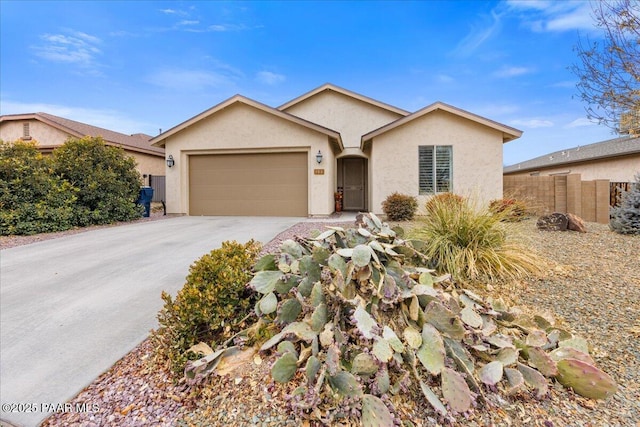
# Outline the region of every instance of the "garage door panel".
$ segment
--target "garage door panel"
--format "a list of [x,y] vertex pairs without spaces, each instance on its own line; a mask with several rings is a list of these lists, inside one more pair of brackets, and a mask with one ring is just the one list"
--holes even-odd
[[258,153],[252,154],[205,155],[191,156],[189,161],[190,215],[248,215],[271,216],[307,216],[308,196],[308,187],[307,153]]

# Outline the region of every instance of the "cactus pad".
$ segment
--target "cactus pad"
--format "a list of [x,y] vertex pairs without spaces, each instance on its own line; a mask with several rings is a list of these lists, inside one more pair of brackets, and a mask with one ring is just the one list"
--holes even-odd
[[429,324],[424,324],[422,332],[422,344],[416,353],[417,357],[425,368],[433,375],[439,374],[444,367],[445,351],[443,339],[435,327]]
[[539,348],[535,347],[533,348],[528,348],[529,364],[534,367],[539,371],[546,377],[553,377],[558,374],[558,370],[556,364],[546,352]]
[[558,369],[559,373],[557,377],[558,381],[565,386],[570,387],[577,393],[583,396],[594,399],[606,399],[615,393],[617,389],[617,384],[611,377],[596,367],[582,361],[575,359],[563,359],[558,362]]
[[271,374],[274,380],[278,382],[284,383],[290,380],[294,376],[297,369],[297,356],[289,352],[286,352],[276,361],[271,370]]
[[373,339],[373,330],[377,325],[376,321],[370,315],[362,306],[358,306],[355,311],[353,316],[357,327],[360,332],[365,338],[369,339]]
[[485,384],[492,386],[496,384],[502,379],[503,375],[503,364],[499,361],[494,361],[489,363],[480,369],[478,373],[480,380]]
[[362,398],[362,409],[361,422],[363,427],[384,427],[393,425],[393,417],[389,410],[382,400],[379,398],[370,394],[365,394]]
[[355,377],[352,374],[345,371],[341,371],[336,374],[328,378],[330,386],[337,392],[344,396],[355,397],[359,397],[363,395],[362,387]]
[[462,375],[453,370],[448,368],[443,368],[441,374],[443,396],[450,406],[453,411],[458,412],[464,412],[471,408],[473,398],[472,394]]

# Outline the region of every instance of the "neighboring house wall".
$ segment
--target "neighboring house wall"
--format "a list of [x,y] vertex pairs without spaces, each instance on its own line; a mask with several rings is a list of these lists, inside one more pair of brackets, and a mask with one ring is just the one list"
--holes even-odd
[[418,156],[419,146],[436,145],[451,145],[453,152],[452,191],[459,194],[471,196],[480,203],[485,203],[502,197],[502,172],[499,166],[502,162],[503,137],[501,132],[443,111],[435,111],[375,137],[370,144],[370,190],[371,210],[377,213],[382,212],[382,201],[395,191],[418,197],[419,213],[424,213],[424,205],[431,196],[419,195],[419,173]]
[[[326,135],[241,103],[235,103],[189,126],[166,139],[165,144],[166,155],[173,155],[176,161],[175,167],[166,168],[167,209],[169,213],[189,213],[189,156],[200,154],[246,153],[292,152],[308,152],[309,215],[329,215],[334,211],[335,167],[335,155]],[[320,150],[324,157],[321,165],[316,164],[315,155]],[[313,170],[320,168],[325,170],[323,175],[315,175]]]
[[589,180],[606,179],[612,182],[633,182],[635,174],[640,173],[640,153],[636,154],[630,154],[623,157],[615,157],[562,165],[560,166],[548,167],[522,172],[512,172],[504,175],[507,176],[530,176],[534,173],[541,176],[545,176],[557,174],[580,174],[583,180]]
[[[148,154],[130,151],[125,149],[126,154],[132,156],[135,160],[137,164],[137,168],[141,175],[164,175],[165,173],[166,164],[164,158]],[[146,185],[148,182],[148,178],[144,180]]]
[[22,121],[12,121],[0,123],[0,137],[3,141],[12,142],[23,138],[23,124],[29,123],[29,133],[31,138],[41,146],[49,147],[62,145],[71,135],[37,120],[26,120]]
[[399,114],[331,90],[326,90],[287,108],[283,111],[333,130],[340,133],[345,149],[339,157],[354,155],[362,156],[363,154],[360,148],[361,136],[371,131],[387,124],[403,116]]
[[[45,155],[54,148],[64,144],[66,140],[75,136],[50,125],[37,120],[32,119],[30,120],[19,120],[5,121],[0,123],[0,137],[3,141],[12,142],[18,140],[23,139],[24,126],[25,122],[29,124],[29,134],[32,141],[35,141]],[[133,157],[137,164],[137,169],[141,176],[150,174],[155,175],[164,175],[165,169],[165,161],[163,156],[153,155],[131,150],[126,147],[122,146],[125,151],[126,155]],[[148,184],[148,179],[143,179],[144,184]]]

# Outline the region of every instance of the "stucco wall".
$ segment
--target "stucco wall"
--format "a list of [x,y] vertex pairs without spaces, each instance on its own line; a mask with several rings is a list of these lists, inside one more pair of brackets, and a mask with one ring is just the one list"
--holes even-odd
[[126,154],[131,156],[135,159],[137,164],[137,168],[141,175],[164,175],[165,171],[166,165],[164,157],[157,156],[136,152],[125,150]]
[[37,120],[20,120],[0,123],[0,139],[10,142],[20,139],[23,135],[23,125],[25,122],[29,122],[30,136],[42,146],[56,146],[61,145],[68,139],[70,135],[44,123]]
[[286,112],[339,132],[342,138],[345,150],[340,156],[353,155],[363,155],[360,150],[361,136],[400,118],[402,115],[375,106],[345,95],[330,90],[326,90],[288,108]]
[[[534,172],[540,172],[539,176],[546,176],[554,174],[580,174],[583,181],[584,180],[608,179],[612,182],[633,182],[635,174],[640,173],[640,154],[633,154],[623,157],[617,157],[613,158],[589,161],[548,168],[541,168]],[[527,171],[507,174],[506,176],[530,176],[533,171]]]
[[[167,139],[165,147],[166,156],[173,155],[176,162],[174,167],[166,169],[167,209],[169,213],[188,213],[189,187],[188,155],[225,153],[296,151],[308,151],[309,215],[325,216],[331,214],[334,209],[333,195],[335,186],[335,158],[329,143],[328,136],[244,104],[236,103],[186,128]],[[319,149],[324,155],[322,164],[318,165],[315,156]],[[314,175],[314,169],[324,169],[324,175]]]
[[492,199],[502,198],[502,134],[497,131],[443,111],[435,111],[376,137],[371,144],[371,152],[370,169],[374,171],[370,176],[370,209],[377,213],[382,213],[381,204],[389,194],[398,192],[418,197],[419,213],[424,213],[424,206],[429,196],[419,196],[419,182],[418,147],[422,145],[451,145],[453,149],[453,192],[476,199],[480,203],[486,203]]

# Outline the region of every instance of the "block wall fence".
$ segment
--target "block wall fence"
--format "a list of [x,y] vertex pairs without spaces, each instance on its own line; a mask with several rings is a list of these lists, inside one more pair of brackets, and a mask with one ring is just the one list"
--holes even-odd
[[512,197],[524,199],[530,204],[538,215],[555,212],[576,214],[586,221],[609,224],[610,194],[610,185],[609,180],[603,180],[581,181],[581,174],[572,174],[568,175],[548,176],[503,176],[503,190],[505,198]]

